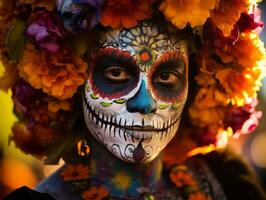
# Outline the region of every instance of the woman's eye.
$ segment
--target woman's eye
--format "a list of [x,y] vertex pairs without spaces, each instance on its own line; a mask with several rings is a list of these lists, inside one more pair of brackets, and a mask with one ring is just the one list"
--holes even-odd
[[113,67],[110,67],[104,70],[104,75],[105,79],[106,79],[113,82],[124,82],[129,80],[130,78],[130,76],[127,70],[121,67],[111,66]]
[[169,85],[174,85],[178,84],[180,75],[176,72],[172,71],[164,71],[160,72],[157,76],[156,78],[155,76],[155,82],[160,84]]

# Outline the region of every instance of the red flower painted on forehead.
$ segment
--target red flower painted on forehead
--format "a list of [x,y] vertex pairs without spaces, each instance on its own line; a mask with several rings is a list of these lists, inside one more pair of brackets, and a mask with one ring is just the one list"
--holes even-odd
[[142,62],[146,62],[145,63],[150,61],[152,57],[150,54],[150,52],[146,51],[144,51],[140,53],[140,57]]

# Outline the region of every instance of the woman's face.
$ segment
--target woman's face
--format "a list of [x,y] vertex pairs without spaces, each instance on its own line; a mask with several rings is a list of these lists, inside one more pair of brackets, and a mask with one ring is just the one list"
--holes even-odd
[[86,83],[84,91],[84,113],[87,126],[92,135],[109,150],[112,154],[125,161],[133,163],[144,163],[152,161],[165,147],[169,143],[176,133],[178,129],[183,108],[186,101],[188,88],[188,55],[187,42],[179,37],[175,34],[168,31],[167,27],[163,27],[150,22],[142,22],[136,27],[129,29],[115,30],[111,30],[102,34],[97,42],[96,48],[91,52],[90,71],[89,78]]

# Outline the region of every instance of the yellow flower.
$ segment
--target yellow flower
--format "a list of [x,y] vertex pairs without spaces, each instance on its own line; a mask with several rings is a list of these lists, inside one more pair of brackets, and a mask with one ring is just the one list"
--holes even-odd
[[234,26],[239,19],[241,15],[241,13],[247,10],[248,8],[248,0],[220,0],[219,4],[220,5],[213,10],[212,9],[211,15],[211,19],[214,24],[221,30],[226,37],[230,35],[232,30],[233,30]]
[[257,81],[261,74],[261,70],[249,71],[245,71],[239,72],[231,68],[220,70],[216,73],[216,77],[220,82],[221,85],[224,89],[231,99],[233,104],[242,105],[244,104],[246,99],[250,97],[256,98],[256,93],[259,88],[258,81]]
[[124,172],[122,172],[124,171],[120,172],[114,176],[111,180],[116,186],[117,187],[124,190],[128,188],[130,186],[131,180],[130,176]]
[[188,24],[189,24],[193,27],[203,25],[207,19],[210,15],[210,11],[214,9],[217,3],[217,0],[168,0],[164,0],[160,6],[159,8],[161,12],[163,12],[166,18],[174,24],[177,28],[182,29]]
[[1,61],[4,67],[4,71],[5,69],[3,76],[0,77],[0,89],[6,91],[14,85],[14,84],[18,79],[19,74],[17,69],[16,64],[15,64],[10,61],[9,61],[7,57],[3,55],[1,55]]
[[28,82],[33,87],[37,89],[42,89],[46,93],[61,100],[64,100],[72,97],[76,91],[78,87],[84,83],[86,79],[86,74],[87,64],[78,56],[73,55],[67,52],[56,53],[52,55],[44,50],[38,51],[29,43],[26,48],[23,56],[18,66],[19,68],[20,76]]

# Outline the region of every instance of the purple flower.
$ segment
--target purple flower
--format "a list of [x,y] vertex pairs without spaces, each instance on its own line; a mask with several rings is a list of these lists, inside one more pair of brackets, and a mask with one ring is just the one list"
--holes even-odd
[[101,8],[105,1],[106,0],[57,0],[57,9],[59,13],[59,14],[63,20],[65,28],[71,32],[76,31],[88,29],[91,29],[99,23],[101,14]]
[[[256,18],[259,18],[258,20],[260,20],[260,17],[259,17],[257,15],[255,19],[255,14],[251,14],[243,13],[242,12],[241,17],[237,23],[237,25],[239,28],[240,32],[250,31],[258,28],[262,29],[263,27],[263,22],[259,21],[256,21]],[[259,15],[259,13],[256,14]]]
[[215,47],[218,48],[224,48],[225,45],[228,44],[230,45],[235,43],[239,38],[239,30],[237,26],[235,26],[230,35],[227,37],[224,36],[222,31],[215,26],[209,19],[206,24],[205,22],[203,35],[204,39],[204,40],[211,44]]
[[49,12],[43,11],[37,11],[39,12],[35,13],[29,18],[28,25],[26,32],[27,36],[35,41],[40,47],[45,49],[51,52],[56,52],[59,50],[60,46],[59,44],[66,34],[66,32],[63,27],[59,25],[58,21],[61,21]]
[[28,83],[21,79],[12,87],[12,98],[14,102],[15,108],[15,112],[19,115],[25,115],[29,109],[29,108],[34,101],[40,96],[40,91],[35,89],[28,84]]

